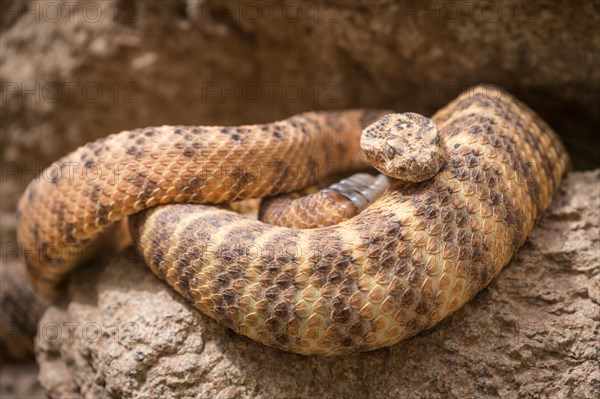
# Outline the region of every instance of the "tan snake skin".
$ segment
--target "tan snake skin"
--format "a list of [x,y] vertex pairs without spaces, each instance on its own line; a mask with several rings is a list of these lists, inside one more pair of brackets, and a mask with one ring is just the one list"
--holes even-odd
[[283,194],[263,200],[258,214],[258,219],[266,223],[278,226],[302,228],[303,229],[330,226],[341,222],[355,216],[380,197],[389,185],[388,179],[383,175],[376,176],[364,173],[358,173],[315,192],[316,188],[312,187],[308,189],[288,194]]
[[[24,248],[38,248],[25,254],[33,284],[48,294],[68,272],[85,258],[81,254],[109,224],[131,214],[131,231],[139,251],[152,270],[208,316],[261,343],[298,353],[331,355],[370,350],[391,345],[429,327],[460,307],[493,279],[525,240],[537,217],[548,206],[566,168],[569,157],[555,133],[527,107],[497,88],[483,86],[470,90],[432,117],[439,134],[444,167],[432,178],[420,183],[397,182],[378,200],[357,216],[334,226],[306,230],[272,226],[217,207],[187,204],[155,206],[170,202],[216,203],[293,191],[315,182],[326,168],[327,173],[366,166],[359,150],[359,130],[383,115],[376,112],[354,111],[303,114],[268,125],[233,127],[163,127],[119,133],[81,148],[59,161],[65,171],[67,162],[76,162],[72,180],[57,172],[30,184],[18,207],[18,237]],[[79,176],[94,163],[109,171],[133,161],[138,169],[122,177],[108,172],[91,182]],[[270,162],[274,163],[268,174],[263,167]],[[300,173],[290,174],[290,164]]]

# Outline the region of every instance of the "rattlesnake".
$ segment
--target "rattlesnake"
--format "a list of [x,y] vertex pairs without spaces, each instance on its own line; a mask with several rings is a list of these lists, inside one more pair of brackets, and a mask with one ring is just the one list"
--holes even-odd
[[[534,112],[508,94],[492,86],[480,86],[466,92],[429,119],[415,114],[388,115],[383,112],[358,110],[304,113],[272,124],[231,127],[199,127],[165,126],[127,131],[90,143],[61,159],[40,178],[30,184],[17,207],[18,235],[34,286],[41,292],[51,293],[68,272],[86,259],[86,252],[108,226],[130,214],[130,231],[140,254],[153,271],[208,316],[261,343],[298,353],[331,355],[386,347],[428,328],[463,305],[495,277],[524,242],[537,217],[548,205],[566,168],[569,158],[558,137]],[[358,137],[365,126],[362,141],[366,156],[379,170],[396,177],[387,191],[359,215],[328,227],[301,229],[273,226],[218,207],[198,204],[215,204],[294,191],[314,183],[324,175],[367,166]]]

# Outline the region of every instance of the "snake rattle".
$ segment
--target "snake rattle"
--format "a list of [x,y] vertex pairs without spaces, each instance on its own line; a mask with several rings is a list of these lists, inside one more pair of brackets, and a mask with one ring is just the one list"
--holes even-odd
[[[357,110],[303,113],[275,123],[234,127],[206,126],[161,126],[122,132],[90,143],[61,158],[27,188],[17,208],[17,232],[32,283],[39,292],[51,294],[70,271],[87,260],[87,251],[110,226],[127,216],[136,248],[152,271],[205,314],[232,329],[266,345],[301,354],[334,355],[389,346],[432,326],[465,304],[501,271],[525,240],[542,211],[548,206],[568,165],[568,155],[556,134],[529,108],[505,92],[490,86],[479,86],[464,93],[429,119],[417,114]],[[390,187],[356,216],[326,226],[305,229],[270,225],[213,205],[292,192],[316,183],[323,174],[362,169],[370,165],[390,177]]]

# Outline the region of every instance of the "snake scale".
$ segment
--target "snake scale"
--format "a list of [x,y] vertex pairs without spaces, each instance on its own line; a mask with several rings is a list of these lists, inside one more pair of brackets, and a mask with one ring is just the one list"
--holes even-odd
[[[122,132],[90,143],[64,157],[28,186],[17,209],[18,236],[33,284],[39,292],[50,294],[71,270],[86,260],[86,251],[109,226],[129,215],[129,227],[137,249],[152,271],[204,313],[243,335],[265,344],[295,353],[333,355],[390,346],[431,326],[461,307],[499,273],[525,240],[539,215],[549,204],[568,165],[568,155],[556,134],[529,108],[502,90],[491,86],[479,86],[465,92],[430,119],[414,114],[388,115],[384,112],[359,110],[303,113],[275,123],[234,127],[198,126],[163,126]],[[324,175],[367,167],[367,158],[378,169],[392,176],[390,189],[358,215],[327,227],[304,229],[274,226],[211,204],[289,193],[315,183]]]

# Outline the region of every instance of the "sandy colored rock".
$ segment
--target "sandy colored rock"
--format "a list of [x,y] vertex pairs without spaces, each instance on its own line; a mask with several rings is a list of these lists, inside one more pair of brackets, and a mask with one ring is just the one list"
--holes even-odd
[[517,397],[590,398],[600,394],[600,372],[598,368],[598,332],[600,328],[600,274],[598,256],[600,244],[600,171],[569,173],[551,208],[543,217],[515,258],[489,287],[463,308],[437,326],[411,339],[386,349],[336,358],[303,357],[272,349],[239,336],[199,313],[154,276],[129,252],[105,261],[77,273],[70,282],[68,300],[63,305],[51,307],[42,318],[36,344],[41,383],[51,397],[213,397],[217,398],[380,397],[418,398]]
[[37,323],[51,301],[35,294],[27,276],[25,265],[16,259],[12,258],[6,262],[0,262],[0,365],[7,360],[33,358],[33,337],[35,336]]
[[4,364],[0,370],[0,397],[4,399],[42,399],[47,397],[44,393],[37,379],[38,373],[38,368],[34,362],[25,362],[27,363]]

